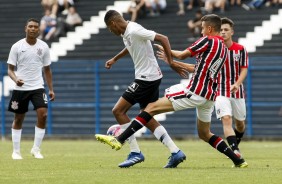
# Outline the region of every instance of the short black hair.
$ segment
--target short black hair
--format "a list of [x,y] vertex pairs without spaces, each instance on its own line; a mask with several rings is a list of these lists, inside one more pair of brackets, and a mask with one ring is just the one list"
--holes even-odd
[[216,32],[220,32],[221,28],[221,19],[218,15],[214,14],[208,14],[210,15],[206,15],[201,18],[202,23],[204,21],[209,25],[213,27]]
[[232,29],[234,28],[234,22],[230,19],[226,17],[225,17],[221,18],[222,25],[223,24],[229,24]]
[[35,22],[39,24],[40,23],[38,19],[34,18],[29,18],[26,23],[26,25],[30,22]]
[[106,24],[106,25],[111,21],[116,19],[120,19],[122,17],[119,12],[118,12],[114,10],[110,10],[105,14],[104,21]]

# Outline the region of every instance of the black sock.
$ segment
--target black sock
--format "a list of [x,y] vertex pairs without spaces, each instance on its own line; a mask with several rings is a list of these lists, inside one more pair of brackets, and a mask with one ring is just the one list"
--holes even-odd
[[220,152],[224,154],[232,160],[234,164],[237,164],[235,165],[242,163],[242,159],[239,158],[228,146],[224,141],[223,139],[215,135],[214,135],[210,138],[209,143],[209,144]]
[[242,138],[244,134],[244,132],[240,133],[242,132],[238,132],[234,127],[234,131],[236,136],[237,141],[237,145],[239,145],[239,143],[240,143]]
[[144,111],[142,111],[131,123],[127,129],[120,135],[117,138],[118,141],[122,143],[124,143],[126,140],[127,139],[136,132],[149,122],[152,118],[152,116],[148,113]]
[[226,138],[228,143],[230,147],[233,151],[235,150],[239,150],[237,143],[237,140],[235,135],[231,135],[233,136],[230,136]]

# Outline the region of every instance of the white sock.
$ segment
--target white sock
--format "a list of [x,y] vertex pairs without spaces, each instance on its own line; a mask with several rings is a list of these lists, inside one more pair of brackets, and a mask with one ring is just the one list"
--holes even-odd
[[35,132],[34,143],[33,148],[40,148],[41,144],[45,134],[45,129],[42,129],[35,126]]
[[16,130],[18,129],[14,129],[12,128],[11,130],[12,134],[13,150],[13,152],[17,152],[20,153],[20,145],[21,137],[22,129]]
[[[128,138],[129,148],[130,146],[130,152],[133,152],[140,153],[141,151],[138,144],[136,139],[134,135],[134,134]],[[122,125],[121,124],[121,128],[122,132],[132,123],[130,122]]]
[[169,149],[171,153],[176,153],[180,150],[179,149],[175,144],[169,135],[166,130],[163,126],[160,126],[156,128],[154,132],[155,137],[159,140]]

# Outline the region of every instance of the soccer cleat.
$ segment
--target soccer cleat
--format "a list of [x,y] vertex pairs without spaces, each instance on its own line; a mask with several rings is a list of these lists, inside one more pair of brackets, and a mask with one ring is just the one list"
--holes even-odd
[[112,149],[118,150],[121,149],[122,145],[114,136],[107,135],[97,134],[95,136],[97,140],[103,143],[105,143],[112,147]]
[[172,153],[172,154],[169,158],[169,163],[168,161],[167,165],[164,166],[164,168],[176,168],[178,165],[179,164],[185,160],[186,160],[186,157],[184,153],[180,150],[176,153]]
[[140,152],[141,153],[131,152],[128,156],[127,160],[126,160],[118,165],[121,168],[125,168],[135,165],[135,164],[143,162],[145,160],[144,155]]
[[20,152],[15,152],[15,150],[12,154],[12,159],[15,160],[19,160],[23,159]]
[[33,154],[31,155],[35,157],[33,158],[39,159],[43,159],[44,158],[42,154],[40,153],[40,149],[38,148],[32,148],[30,153]]
[[244,161],[244,162],[240,164],[236,164],[232,166],[234,167],[240,168],[244,168],[248,167],[248,163]]

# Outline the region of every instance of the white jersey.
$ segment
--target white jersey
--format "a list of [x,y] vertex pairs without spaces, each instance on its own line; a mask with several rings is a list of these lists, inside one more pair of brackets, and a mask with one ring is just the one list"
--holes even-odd
[[23,79],[24,83],[21,87],[16,85],[14,89],[16,90],[20,90],[24,91],[33,90],[37,89],[44,88],[44,82],[42,74],[42,68],[51,64],[49,48],[47,44],[38,38],[36,44],[32,45],[29,45],[24,38],[15,43],[12,47],[10,51],[9,56],[7,63],[16,66],[17,70],[15,73],[18,79]]
[[156,34],[154,31],[151,31],[146,29],[140,25],[134,22],[129,22],[125,31],[124,35],[121,35],[123,38],[124,43],[132,58],[134,63],[135,71],[135,79],[139,79],[145,81],[154,81],[159,79],[163,76],[160,69],[154,54],[154,51],[151,44],[151,41],[154,41]]

